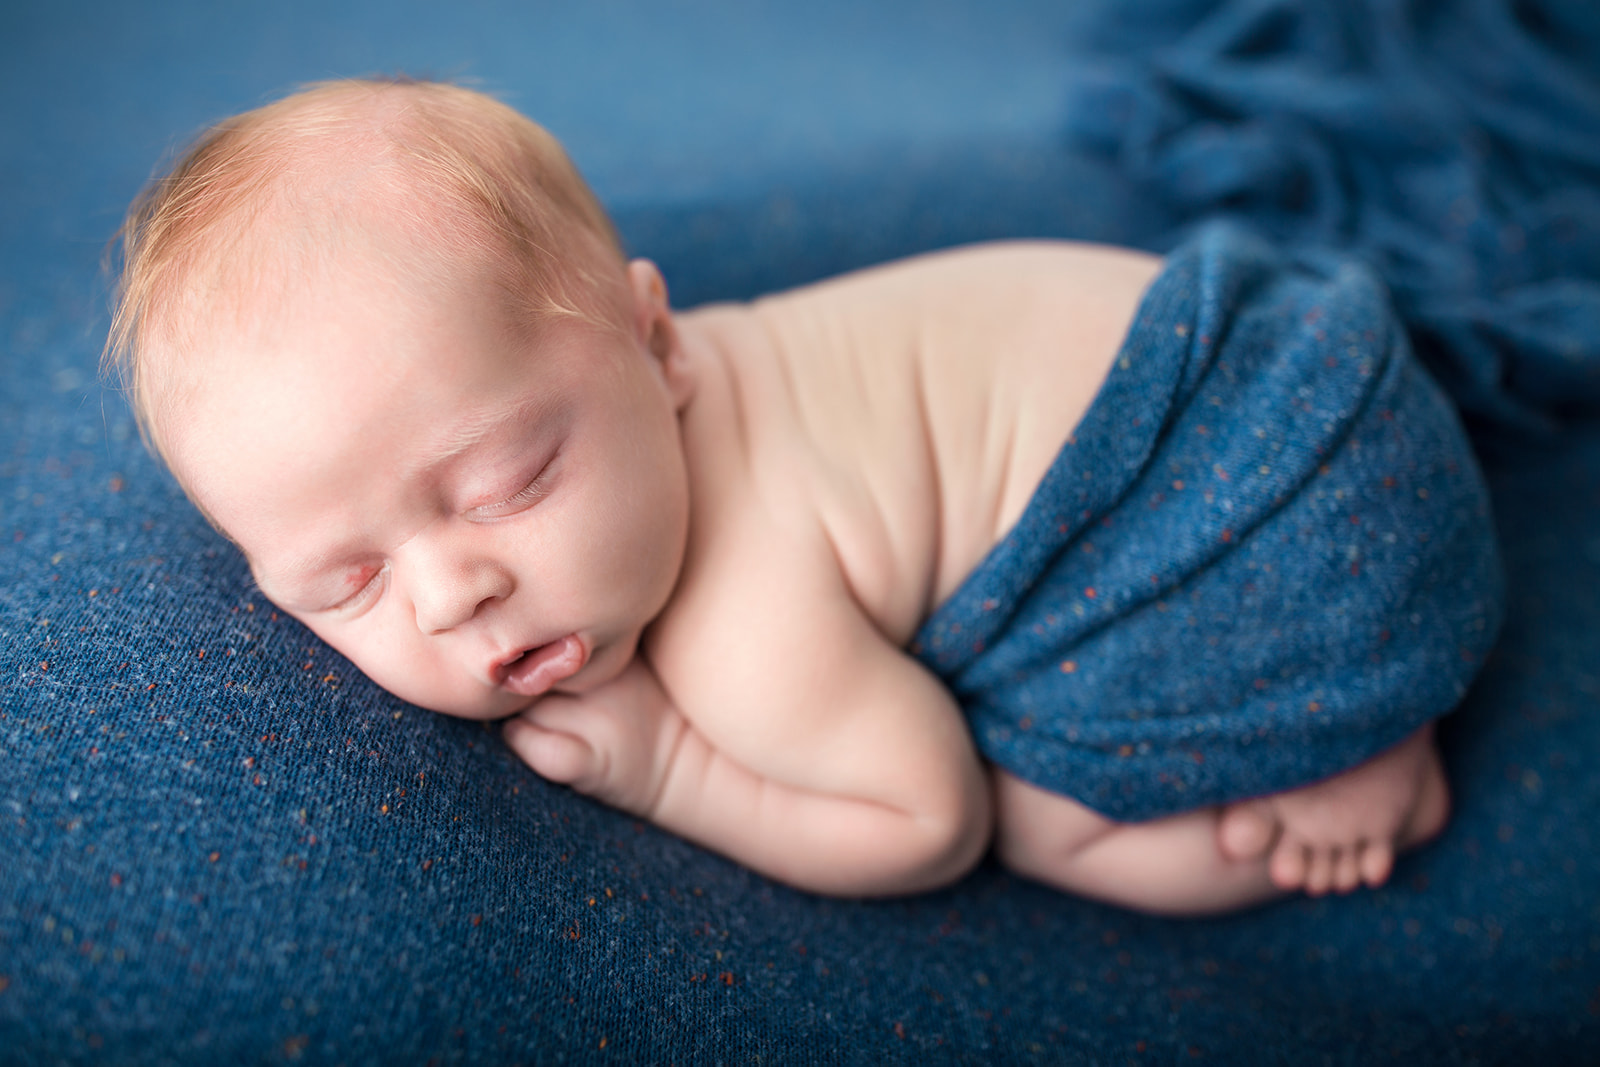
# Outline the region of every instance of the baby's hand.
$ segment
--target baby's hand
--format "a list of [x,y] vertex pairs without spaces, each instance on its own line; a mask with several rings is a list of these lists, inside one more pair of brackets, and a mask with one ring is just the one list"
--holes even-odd
[[673,756],[688,726],[684,719],[667,698],[649,666],[636,656],[622,674],[602,687],[581,696],[552,693],[503,725],[504,740],[538,774],[627,812],[648,817],[654,809]]

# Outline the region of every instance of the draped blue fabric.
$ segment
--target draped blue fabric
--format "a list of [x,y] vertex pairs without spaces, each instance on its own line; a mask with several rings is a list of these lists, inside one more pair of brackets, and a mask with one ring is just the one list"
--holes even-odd
[[[19,1064],[1014,1063],[1583,1063],[1600,1044],[1594,886],[1600,885],[1600,429],[1594,401],[1595,169],[1600,7],[1589,0],[1047,2],[1043,0],[814,0],[806,4],[381,0],[279,0],[270,4],[59,2],[0,5],[0,1061]],[[1056,236],[1176,250],[1217,214],[1309,265],[1362,261],[1389,292],[1413,352],[1469,414],[1508,574],[1503,635],[1458,711],[1439,726],[1457,810],[1439,842],[1403,860],[1385,889],[1188,924],[1140,917],[1060,895],[985,865],[952,888],[899,902],[830,901],[798,894],[538,779],[508,753],[493,728],[427,715],[386,695],[253,591],[247,569],[143,450],[124,403],[95,379],[106,322],[99,258],[124,208],[155,164],[201,125],[317,78],[398,70],[467,78],[546,123],[566,142],[636,253],[658,260],[679,305],[748,295],[895,256],[982,238]]]
[[1358,262],[1299,262],[1230,227],[1212,226],[1172,254],[1145,296],[1107,380],[1011,531],[921,629],[912,648],[960,697],[984,755],[1025,779],[1119,819],[1144,819],[1301,786],[1356,765],[1456,706],[1493,645],[1503,611],[1503,586],[1486,487],[1453,409],[1415,361],[1381,283]]
[[1531,426],[1546,425],[1550,412],[1600,405],[1600,42],[1593,6],[1580,1],[1505,4],[1494,0],[1360,0],[1301,3],[1294,0],[1156,0],[1152,3],[1098,5],[1086,13],[1065,119],[1069,145],[1113,161],[1179,224],[1221,215],[1242,219],[1287,246],[1339,248],[1366,256],[1387,283],[1423,360],[1468,411]]

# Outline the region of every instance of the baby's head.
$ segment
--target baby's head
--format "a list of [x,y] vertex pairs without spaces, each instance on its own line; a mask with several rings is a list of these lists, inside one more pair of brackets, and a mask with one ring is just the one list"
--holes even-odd
[[652,264],[624,261],[604,213],[552,137],[507,107],[459,87],[431,83],[362,81],[325,84],[220,124],[135,202],[123,231],[123,280],[108,355],[127,385],[144,431],[200,509],[244,551],[262,591],[397,695],[437,711],[482,718],[511,714],[553,686],[578,692],[616,676],[670,593],[682,560],[689,507],[677,416],[690,391],[664,288]]

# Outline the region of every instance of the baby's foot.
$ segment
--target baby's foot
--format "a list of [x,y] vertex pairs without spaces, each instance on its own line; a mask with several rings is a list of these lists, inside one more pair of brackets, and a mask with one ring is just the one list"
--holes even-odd
[[1377,888],[1390,876],[1396,852],[1426,841],[1442,830],[1449,813],[1449,792],[1430,724],[1389,750],[1348,771],[1309,786],[1224,807],[1217,828],[1218,845],[1225,856],[1238,862],[1266,858],[1272,882],[1285,891],[1302,889],[1313,897],[1331,891],[1348,893],[1362,884]]

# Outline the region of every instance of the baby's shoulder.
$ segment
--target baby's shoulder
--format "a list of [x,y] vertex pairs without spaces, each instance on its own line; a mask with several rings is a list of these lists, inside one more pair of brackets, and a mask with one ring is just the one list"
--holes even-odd
[[[696,527],[680,593],[718,606],[717,612],[685,611],[674,617],[703,622],[733,601],[814,570],[836,569],[840,582],[835,586],[893,641],[903,642],[1006,530],[1098,389],[1159,260],[1139,253],[1065,242],[1008,242],[955,249],[872,268],[752,302],[701,309],[680,317],[681,332],[700,384],[682,419]],[[810,573],[806,585],[826,588],[825,575]]]
[[859,330],[875,325],[914,331],[923,337],[979,325],[991,330],[1039,318],[1058,319],[1068,312],[1138,298],[1159,268],[1160,258],[1139,251],[1090,243],[1048,240],[1012,240],[970,245],[928,253],[849,273],[765,298],[755,304],[782,326],[786,318],[822,315],[837,316]]

